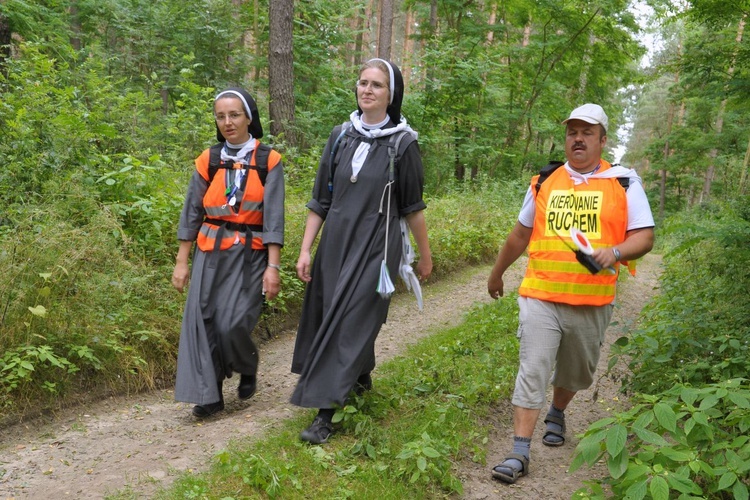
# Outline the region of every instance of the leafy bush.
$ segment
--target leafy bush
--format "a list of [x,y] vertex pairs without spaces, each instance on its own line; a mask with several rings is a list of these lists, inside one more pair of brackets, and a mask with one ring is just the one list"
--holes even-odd
[[652,394],[668,389],[676,382],[699,385],[745,376],[750,372],[750,309],[743,298],[750,289],[750,221],[742,215],[743,200],[739,200],[736,205],[703,207],[692,213],[676,217],[666,224],[667,238],[674,247],[665,255],[666,267],[660,283],[661,293],[644,310],[641,326],[628,338],[619,339],[612,352],[630,360],[631,376],[625,379],[623,386],[630,390]]
[[[571,470],[606,459],[610,477],[604,481],[616,498],[728,498],[747,499],[750,479],[750,385],[746,377],[750,370],[750,312],[744,299],[750,286],[750,212],[745,199],[733,204],[704,206],[665,222],[666,269],[661,279],[661,293],[644,309],[641,326],[630,336],[617,339],[610,367],[621,357],[627,358],[633,374],[623,379],[623,390],[632,391],[634,405],[630,410],[592,424],[577,447]],[[606,498],[605,490],[598,481],[577,493],[577,498]]]
[[[639,395],[634,399],[635,405],[629,411],[598,421],[591,425],[576,448],[576,456],[570,468],[574,472],[584,463],[591,465],[605,458],[611,478],[603,482],[610,485],[614,497],[633,499],[651,498],[657,500],[672,498],[722,498],[747,499],[750,475],[750,386],[747,379],[733,379],[728,381],[697,388],[682,384],[656,396]],[[593,492],[579,491],[573,498],[606,498],[602,487],[594,487]]]

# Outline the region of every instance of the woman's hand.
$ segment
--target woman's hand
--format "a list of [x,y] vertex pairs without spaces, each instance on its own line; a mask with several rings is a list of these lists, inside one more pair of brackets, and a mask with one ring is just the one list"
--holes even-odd
[[311,255],[309,251],[304,251],[303,249],[300,253],[296,267],[297,275],[299,279],[306,283],[311,281],[310,267],[311,259]]
[[178,261],[175,265],[171,282],[174,287],[181,293],[183,292],[188,283],[189,279],[189,267],[187,262],[182,262]]
[[271,267],[267,267],[264,273],[263,280],[263,289],[268,300],[272,300],[277,297],[281,289],[280,282],[280,272],[278,269]]
[[416,274],[420,280],[426,280],[431,274],[433,267],[431,257],[424,258],[420,256],[420,258],[416,266]]

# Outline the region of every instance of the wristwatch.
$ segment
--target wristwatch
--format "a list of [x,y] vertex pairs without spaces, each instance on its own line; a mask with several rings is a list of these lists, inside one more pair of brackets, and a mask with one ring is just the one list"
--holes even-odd
[[621,253],[616,247],[612,247],[612,251],[615,257],[617,263],[618,262],[621,260]]
[[281,266],[277,264],[269,263],[268,262],[267,267],[269,267],[277,270],[281,270]]

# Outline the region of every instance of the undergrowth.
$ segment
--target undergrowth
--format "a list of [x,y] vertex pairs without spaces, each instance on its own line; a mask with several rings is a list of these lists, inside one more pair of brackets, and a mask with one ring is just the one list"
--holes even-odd
[[449,497],[462,492],[462,484],[456,474],[456,463],[468,459],[484,464],[489,430],[482,423],[493,403],[511,395],[517,362],[517,315],[516,303],[512,298],[475,308],[462,325],[430,336],[409,349],[404,355],[379,366],[373,390],[360,397],[354,396],[350,404],[338,410],[334,418],[339,431],[326,446],[313,446],[300,442],[299,430],[308,424],[313,415],[307,411],[281,423],[262,439],[251,443],[237,442],[217,455],[209,473],[182,475],[170,488],[159,493],[156,498],[355,498],[360,499]]
[[661,292],[644,310],[641,326],[629,336],[619,339],[612,350],[614,357],[628,360],[632,374],[623,380],[623,390],[629,392],[634,405],[630,410],[596,422],[586,432],[578,447],[572,469],[605,459],[611,477],[602,483],[594,483],[577,493],[577,498],[607,498],[606,484],[616,498],[641,499],[748,498],[750,485],[750,345],[750,312],[746,298],[750,285],[750,208],[746,197],[733,203],[702,206],[689,213],[673,217],[662,228],[666,263],[660,286]]

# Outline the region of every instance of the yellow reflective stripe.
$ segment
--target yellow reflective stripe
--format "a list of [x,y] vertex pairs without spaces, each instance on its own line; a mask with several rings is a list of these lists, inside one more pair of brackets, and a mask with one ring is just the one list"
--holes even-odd
[[233,213],[232,208],[227,205],[222,206],[210,207],[205,207],[206,214],[213,217],[225,215],[232,215]]
[[576,261],[560,261],[538,260],[528,260],[528,269],[536,271],[549,271],[580,274],[587,275],[591,274],[583,266],[583,265]]
[[573,295],[596,296],[613,296],[615,292],[615,284],[597,284],[569,283],[553,282],[532,278],[524,278],[520,288],[527,288],[533,290],[538,290],[551,293],[561,293]]
[[528,252],[530,253],[536,251],[563,251],[572,252],[571,248],[576,248],[571,240],[566,244],[562,239],[557,238],[555,239],[544,239],[531,241],[528,247]]
[[[529,252],[538,251],[564,251],[573,252],[576,247],[572,240],[568,239],[564,241],[558,237],[554,239],[542,239],[530,242],[528,249]],[[612,246],[607,244],[599,242],[591,242],[593,249]]]

